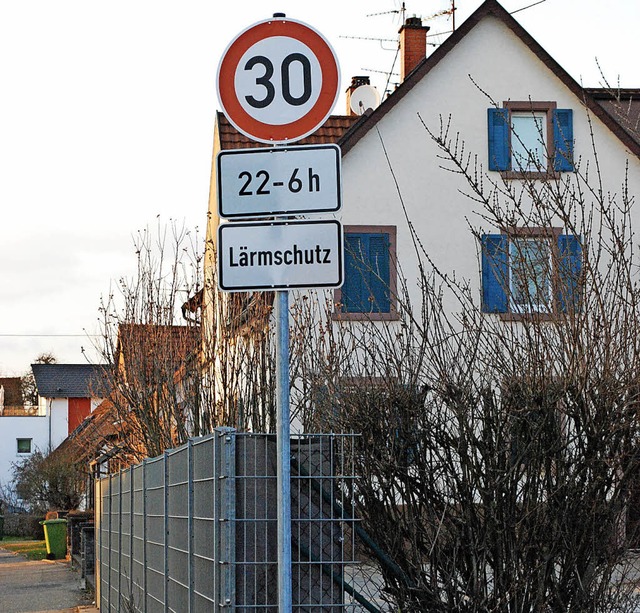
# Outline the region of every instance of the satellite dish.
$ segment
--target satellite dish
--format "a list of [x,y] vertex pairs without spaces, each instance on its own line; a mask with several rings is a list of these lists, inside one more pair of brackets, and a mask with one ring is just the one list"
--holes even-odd
[[380,105],[380,96],[376,88],[370,85],[361,85],[352,92],[350,99],[350,107],[353,113],[357,115],[362,115],[369,109],[374,110]]

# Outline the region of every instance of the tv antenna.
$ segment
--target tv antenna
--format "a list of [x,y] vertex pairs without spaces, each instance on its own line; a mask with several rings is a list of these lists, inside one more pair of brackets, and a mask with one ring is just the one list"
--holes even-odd
[[[455,31],[455,13],[456,11],[455,0],[451,0],[449,8],[441,10],[433,14],[420,18],[424,21],[434,19],[441,16],[448,15],[452,16],[452,30]],[[402,2],[401,7],[398,9],[368,14],[365,16],[370,17],[394,14],[400,14],[402,24],[405,23],[407,8],[405,2]],[[540,0],[540,2],[544,2],[546,0]]]
[[[400,43],[398,36],[395,39],[353,36],[340,36],[340,38],[359,40],[363,40],[378,41],[383,49],[390,51],[394,50],[385,47],[383,43],[394,43],[396,53],[390,71],[376,71],[368,69],[362,69],[368,72],[380,72],[387,75],[387,82],[384,89],[384,93],[387,93],[390,81],[399,56]],[[430,15],[424,17],[420,17],[421,21],[425,21],[435,19],[442,16],[449,15],[452,17],[452,31],[455,31],[455,18],[456,4],[455,0],[450,0],[450,4],[448,8],[436,12]],[[366,14],[366,17],[375,17],[387,15],[399,15],[402,26],[406,23],[407,8],[406,4],[403,0],[399,7],[391,10]],[[430,46],[436,46],[439,44],[431,41]]]
[[401,14],[402,22],[404,23],[406,11],[406,7],[405,2],[402,2],[401,7],[398,9],[368,14],[365,16],[369,17],[386,15],[393,14]]

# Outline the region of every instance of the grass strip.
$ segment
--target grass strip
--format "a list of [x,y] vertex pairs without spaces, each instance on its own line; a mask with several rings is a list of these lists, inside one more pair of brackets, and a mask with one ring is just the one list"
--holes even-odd
[[24,555],[30,560],[40,560],[45,559],[47,554],[45,540],[38,540],[26,539],[23,537],[6,537],[0,541],[0,547]]

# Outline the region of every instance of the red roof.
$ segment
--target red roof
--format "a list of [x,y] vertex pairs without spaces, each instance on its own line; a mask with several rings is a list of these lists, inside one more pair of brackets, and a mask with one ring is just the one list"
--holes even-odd
[[197,354],[200,344],[200,328],[195,326],[160,325],[148,324],[120,324],[118,331],[118,350],[123,360],[123,365],[129,376],[134,376],[139,379],[145,379],[154,380],[158,372],[165,374],[177,371],[191,355]]
[[[335,115],[329,117],[322,126],[309,136],[295,143],[297,145],[324,144],[330,144],[337,143],[360,118],[357,116],[345,116]],[[234,149],[264,147],[269,145],[253,140],[242,134],[233,126],[222,112],[218,112],[217,117],[218,131],[220,142],[221,150]]]
[[587,88],[585,91],[593,97],[626,132],[640,145],[640,89],[598,88]]
[[21,377],[0,377],[0,384],[4,389],[4,406],[22,406],[24,403],[22,398],[21,383]]

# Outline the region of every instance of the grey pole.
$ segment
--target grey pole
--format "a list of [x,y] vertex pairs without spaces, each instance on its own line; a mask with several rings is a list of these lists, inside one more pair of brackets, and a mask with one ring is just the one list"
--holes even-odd
[[289,365],[289,299],[288,290],[276,292],[275,314],[276,320],[276,381],[277,415],[277,500],[278,522],[277,526],[278,546],[278,601],[280,613],[286,613],[292,610],[291,526],[290,461],[290,411],[289,384],[290,380]]

